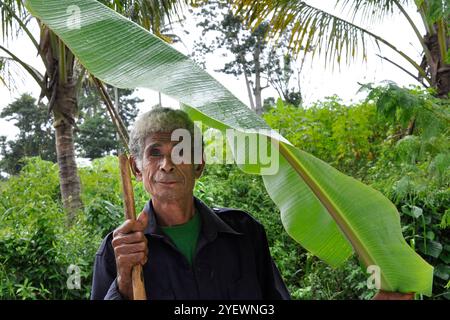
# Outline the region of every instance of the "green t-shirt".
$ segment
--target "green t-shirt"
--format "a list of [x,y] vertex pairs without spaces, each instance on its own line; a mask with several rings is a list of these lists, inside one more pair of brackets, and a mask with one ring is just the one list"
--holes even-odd
[[200,232],[201,224],[201,217],[196,211],[192,218],[187,222],[183,224],[179,225],[165,227],[161,226],[161,228],[166,235],[169,236],[176,246],[180,251],[187,259],[191,266],[195,252],[197,244],[198,236]]

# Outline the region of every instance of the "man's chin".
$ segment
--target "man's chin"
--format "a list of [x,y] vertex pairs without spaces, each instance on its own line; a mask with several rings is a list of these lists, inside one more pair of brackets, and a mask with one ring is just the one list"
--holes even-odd
[[152,196],[152,197],[156,199],[160,202],[172,202],[183,198],[183,193],[181,192],[177,192],[174,190],[169,190],[171,191],[165,190],[157,192]]

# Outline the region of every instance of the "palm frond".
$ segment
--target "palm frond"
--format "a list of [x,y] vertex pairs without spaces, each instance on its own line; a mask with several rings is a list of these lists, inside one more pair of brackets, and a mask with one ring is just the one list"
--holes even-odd
[[[42,90],[45,88],[44,79],[43,75],[36,69],[22,60],[13,53],[6,48],[0,45],[0,49],[9,55],[9,57],[1,57],[1,63],[0,74],[3,70],[4,76],[6,73],[8,80],[13,80],[11,71],[10,73],[9,69],[13,63],[14,64],[19,67],[21,67],[22,71],[26,71],[36,82],[40,86]],[[25,77],[18,74],[20,73],[16,73],[17,79],[24,79]],[[10,83],[14,83],[14,81],[9,81]],[[5,80],[5,77],[2,79]]]
[[[303,1],[283,0],[268,1],[264,0],[234,0],[234,10],[236,14],[241,14],[250,25],[255,26],[266,20],[270,21],[271,29],[268,36],[277,39],[285,30],[290,30],[290,39],[289,43],[291,51],[295,54],[311,51],[313,57],[317,54],[323,54],[327,63],[331,62],[341,64],[342,60],[349,64],[357,59],[367,60],[367,52],[369,39],[374,41],[376,47],[384,44],[396,52],[411,64],[424,79],[430,82],[423,69],[411,58],[388,41],[364,28],[330,13],[312,6]],[[390,12],[394,0],[380,2],[390,3],[383,12]],[[375,3],[371,6],[365,8],[375,8]],[[288,25],[293,26],[288,29]]]
[[0,82],[9,90],[11,90],[11,84],[13,84],[12,80],[14,79],[9,69],[9,65],[8,63],[11,59],[7,57],[0,56]]
[[[354,22],[357,20],[364,25],[374,25],[382,23],[385,17],[391,16],[395,13],[399,13],[403,15],[412,28],[422,46],[425,54],[430,61],[431,55],[428,48],[425,43],[424,39],[413,20],[407,12],[406,7],[412,4],[412,0],[336,0],[336,7],[340,5],[342,11],[347,11],[347,13],[351,13],[351,21]],[[417,7],[417,1],[416,3],[416,9]]]
[[9,87],[8,86],[4,79],[2,75],[0,73],[0,81],[5,87]]
[[0,1],[1,25],[3,41],[4,40],[9,37],[18,37],[21,31],[25,32],[35,47],[38,52],[39,50],[39,46],[37,41],[27,26],[33,17],[26,12],[21,1]]
[[0,56],[0,81],[10,92],[17,91],[24,83],[24,81],[27,77],[27,75],[21,67],[19,63],[13,59],[9,57],[4,56]]
[[174,19],[181,20],[181,17],[185,9],[186,5],[190,4],[191,0],[133,0],[129,1],[109,0],[104,0],[99,2],[101,2],[145,28],[164,40],[168,40],[161,32],[161,30],[164,26],[166,22],[171,25]]
[[407,4],[411,2],[410,0],[336,0],[336,7],[340,7],[342,11],[346,11],[346,12],[351,14],[351,21],[357,21],[370,24],[378,23],[382,22],[384,18],[391,16],[396,11],[397,3],[402,4]]
[[0,0],[0,22],[2,37],[4,40],[9,37],[17,34],[17,30],[22,27],[20,25],[16,24],[22,20],[25,20],[28,15],[29,15],[24,6],[21,0]]

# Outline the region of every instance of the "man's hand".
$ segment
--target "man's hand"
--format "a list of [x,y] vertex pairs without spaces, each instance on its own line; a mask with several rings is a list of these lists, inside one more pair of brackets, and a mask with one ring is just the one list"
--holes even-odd
[[136,220],[126,220],[121,226],[114,230],[113,235],[112,245],[114,249],[117,269],[117,278],[119,293],[126,299],[133,299],[132,278],[132,267],[139,264],[143,265],[147,262],[148,252],[147,240],[143,232],[147,226],[148,220],[148,215],[144,210]]
[[379,290],[376,295],[371,299],[374,300],[414,300],[414,293],[407,293],[391,292],[387,291]]

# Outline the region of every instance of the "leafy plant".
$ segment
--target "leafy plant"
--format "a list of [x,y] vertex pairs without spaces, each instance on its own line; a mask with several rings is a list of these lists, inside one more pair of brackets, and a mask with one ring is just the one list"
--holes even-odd
[[[355,180],[342,174],[324,162],[292,146],[288,141],[272,133],[267,133],[273,142],[278,141],[280,155],[279,160],[280,167],[276,174],[263,176],[265,186],[274,202],[281,208],[282,222],[288,233],[310,251],[332,265],[340,265],[352,254],[352,246],[365,265],[378,265],[381,269],[381,285],[383,289],[393,291],[412,291],[431,295],[432,268],[410,248],[401,236],[401,231],[397,210],[382,194]],[[192,118],[220,130],[232,128],[244,133],[253,134],[269,128],[263,120],[250,111],[235,97],[212,78],[180,53],[135,24],[93,0],[73,1],[45,1],[29,0],[26,7],[58,36],[84,64],[89,72],[108,83],[117,87],[150,87],[173,97],[184,103]],[[81,11],[97,12],[95,15],[81,15],[78,28],[68,27],[66,7],[77,4]],[[261,174],[261,166],[242,166],[248,172]],[[86,45],[85,36],[96,40]],[[408,272],[404,271],[403,265],[409,265]],[[116,40],[111,50],[112,39]],[[383,233],[383,241],[378,237]],[[50,7],[53,14],[48,14]]]
[[[415,88],[402,88],[389,83],[378,86],[371,86],[372,92],[367,100],[356,104],[346,105],[333,98],[317,102],[310,108],[296,108],[280,102],[264,117],[271,126],[280,130],[287,138],[298,146],[332,163],[345,172],[369,184],[387,196],[396,206],[400,214],[403,234],[408,243],[431,264],[435,266],[433,290],[436,298],[449,296],[447,285],[448,255],[448,210],[449,206],[448,181],[450,181],[448,166],[449,143],[448,130],[445,124],[450,105],[441,99],[437,99],[429,92]],[[360,139],[361,143],[357,150],[361,150],[362,161],[357,161],[349,152],[341,158],[338,157],[338,140],[333,139],[332,124],[345,123],[346,115],[356,109],[361,116],[353,118],[355,130],[343,130],[339,140],[349,141]],[[412,135],[405,135],[409,120],[407,116],[403,122],[396,112],[387,115],[381,104],[392,103],[392,109],[408,108],[400,101],[416,101],[414,113],[418,120]],[[310,138],[317,135],[316,128],[321,128],[322,136],[314,141]],[[431,113],[434,117],[434,121],[419,121],[427,118]],[[392,101],[387,95],[394,95]],[[382,103],[377,99],[383,96]],[[398,94],[403,97],[399,101]],[[363,128],[361,132],[355,128]]]
[[[433,280],[433,299],[448,298],[449,238],[448,162],[446,156],[448,140],[445,129],[424,140],[419,126],[414,136],[410,136],[415,142],[410,149],[391,136],[391,131],[399,125],[394,121],[386,125],[386,118],[376,116],[375,100],[347,106],[335,97],[316,103],[310,108],[300,109],[279,103],[265,117],[274,128],[281,124],[287,138],[309,151],[321,152],[321,156],[350,174],[373,186],[391,199],[400,213],[403,236],[412,247],[435,268]],[[94,160],[90,166],[79,168],[84,188],[82,192],[83,202],[87,204],[74,225],[69,228],[65,225],[59,194],[57,167],[52,163],[33,158],[24,160],[25,165],[20,174],[0,183],[0,297],[15,299],[89,299],[93,258],[103,236],[123,222],[123,212],[117,160],[114,156]],[[338,268],[331,267],[301,247],[283,230],[279,210],[268,195],[261,176],[244,174],[236,165],[207,165],[202,177],[196,185],[195,194],[210,206],[234,207],[247,211],[265,226],[272,255],[293,298],[298,299],[371,299],[375,290],[367,288],[367,274],[354,255]],[[348,117],[350,110],[356,110],[360,116],[353,118],[355,129],[369,122],[370,134],[351,130],[341,132],[341,139],[348,141],[354,136],[367,137],[371,155],[362,153],[364,161],[355,161],[351,152],[339,159],[332,140],[334,123]],[[66,282],[69,275],[66,270],[72,263],[80,268],[81,290],[68,290]],[[141,184],[134,181],[137,209],[142,208],[148,197]],[[318,126],[328,133],[319,139],[315,130]],[[215,141],[211,135],[204,134],[206,146]],[[422,156],[415,144],[425,145]],[[300,128],[302,133],[297,140],[294,128]],[[312,135],[318,148],[314,149]]]
[[[72,227],[67,226],[63,207],[59,197],[58,172],[55,164],[35,158],[29,158],[20,175],[12,177],[6,183],[1,186],[0,209],[0,275],[1,279],[0,294],[1,298],[20,299],[58,299],[87,297],[82,292],[90,292],[90,268],[84,268],[92,264],[94,255],[100,239],[97,234],[92,234],[91,229],[87,224],[78,223]],[[83,291],[69,290],[66,284],[68,276],[67,269],[70,264],[78,265],[84,271],[83,286]]]

